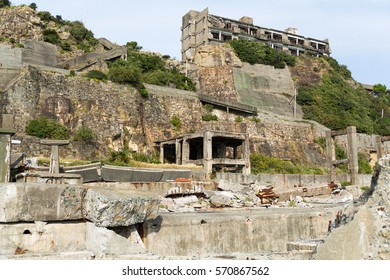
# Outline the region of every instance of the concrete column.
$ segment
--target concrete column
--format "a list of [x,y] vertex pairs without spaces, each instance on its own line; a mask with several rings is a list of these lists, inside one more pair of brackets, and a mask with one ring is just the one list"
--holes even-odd
[[187,164],[187,161],[189,161],[190,152],[190,148],[188,140],[188,137],[183,137],[182,150],[182,164]]
[[164,164],[164,144],[162,143],[160,143],[159,147],[160,151],[159,160],[161,164]]
[[380,135],[377,135],[376,138],[377,154],[377,159],[379,162],[379,159],[383,157],[384,154],[383,149],[383,145],[382,140]]
[[3,114],[1,117],[0,140],[0,182],[10,182],[10,175],[11,153],[11,137],[17,132],[14,128],[13,115],[7,114]]
[[331,182],[335,180],[335,172],[333,162],[335,159],[335,146],[333,137],[331,135],[331,130],[327,130],[326,133],[326,148],[327,162],[327,166],[329,170],[329,174],[328,181]]
[[39,142],[42,144],[51,146],[51,152],[50,163],[49,172],[52,173],[59,173],[59,146],[63,145],[67,145],[69,144],[69,140],[54,140],[44,139]]
[[204,133],[203,142],[203,161],[204,169],[207,175],[211,173],[212,171],[212,139],[213,133],[209,131],[205,131]]
[[246,163],[244,167],[243,168],[243,173],[244,175],[248,175],[251,174],[250,157],[249,137],[249,136],[250,135],[246,134],[245,139],[243,143],[243,150],[244,154],[243,156],[245,160]]
[[358,184],[358,153],[357,142],[356,127],[354,126],[349,126],[351,127],[347,127],[347,132],[348,152],[348,161],[351,179],[351,184],[353,185]]
[[177,165],[181,165],[182,163],[181,147],[180,140],[178,139],[176,139],[175,144],[175,153],[176,163]]

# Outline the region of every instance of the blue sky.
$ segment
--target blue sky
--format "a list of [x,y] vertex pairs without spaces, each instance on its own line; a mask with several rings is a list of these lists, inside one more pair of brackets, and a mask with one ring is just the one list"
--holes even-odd
[[26,0],[10,0],[14,5],[36,3],[39,11],[48,11],[53,15],[59,15],[68,20],[81,20],[98,37],[104,37],[118,44],[124,44],[129,41],[136,41],[147,51],[159,52],[180,59],[181,17],[190,10],[196,10],[200,11],[207,7],[210,13],[238,20],[243,16],[253,17],[255,25],[283,30],[289,27],[296,27],[300,35],[320,39],[328,38],[332,51],[332,56],[350,69],[354,78],[361,83],[373,84],[380,83],[390,88],[390,0],[384,0],[280,0],[276,1],[252,0],[208,0],[144,0],[140,1],[118,0],[107,1],[97,0],[73,0],[61,1],[39,0],[32,1]]

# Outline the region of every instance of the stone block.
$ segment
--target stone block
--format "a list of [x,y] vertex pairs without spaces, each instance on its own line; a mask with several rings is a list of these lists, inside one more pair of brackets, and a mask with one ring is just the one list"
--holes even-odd
[[145,253],[146,251],[145,245],[143,244],[142,240],[134,226],[122,227],[121,228],[109,229],[95,226],[95,224],[91,223],[86,223],[86,249],[94,253],[97,258],[101,258],[105,255],[124,255]]
[[156,195],[143,191],[130,190],[126,188],[111,188],[98,187],[88,189],[84,199],[83,208],[83,213],[84,217],[99,227],[114,227],[127,226],[143,222],[148,219],[153,218],[158,215],[158,211],[160,203],[160,197]]
[[0,222],[6,223],[24,221],[28,222],[39,221],[52,221],[73,220],[82,219],[81,206],[84,189],[82,186],[74,185],[39,184],[31,183],[7,183],[0,185]]
[[101,176],[104,181],[119,182],[158,182],[162,179],[163,172],[162,170],[144,169],[132,168],[112,166],[103,166],[101,170]]

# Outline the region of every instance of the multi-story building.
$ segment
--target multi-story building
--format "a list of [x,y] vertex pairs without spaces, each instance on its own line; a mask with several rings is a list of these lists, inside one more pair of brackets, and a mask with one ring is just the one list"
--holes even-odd
[[239,38],[261,41],[278,50],[288,52],[297,56],[304,54],[318,56],[328,56],[331,52],[328,40],[321,40],[305,37],[297,34],[297,29],[293,28],[289,28],[284,31],[261,27],[254,25],[251,17],[244,16],[239,21],[209,14],[208,8],[200,12],[192,10],[182,17],[182,61],[189,61],[193,59],[196,49],[203,45],[213,45]]

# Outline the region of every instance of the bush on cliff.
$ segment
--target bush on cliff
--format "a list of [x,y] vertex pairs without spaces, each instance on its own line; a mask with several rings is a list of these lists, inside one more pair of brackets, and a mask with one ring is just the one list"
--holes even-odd
[[233,40],[229,42],[233,48],[236,54],[240,59],[241,61],[250,63],[251,64],[262,64],[274,66],[276,68],[285,68],[286,65],[291,66],[295,66],[295,57],[283,52],[274,50],[263,42],[247,40],[243,39]]
[[25,131],[28,135],[35,136],[39,138],[53,139],[58,140],[64,140],[69,138],[68,128],[62,125],[56,121],[45,117],[42,117],[35,120],[31,120],[26,126]]
[[81,126],[81,127],[77,129],[73,137],[73,140],[85,143],[91,143],[95,142],[96,138],[96,136],[95,132],[91,129],[85,126]]
[[0,8],[2,8],[11,6],[11,2],[8,0],[0,0]]

